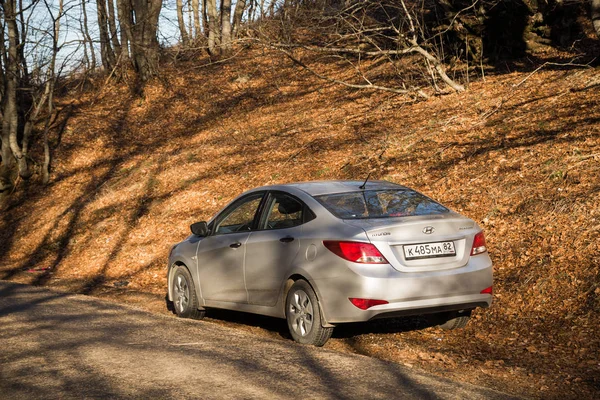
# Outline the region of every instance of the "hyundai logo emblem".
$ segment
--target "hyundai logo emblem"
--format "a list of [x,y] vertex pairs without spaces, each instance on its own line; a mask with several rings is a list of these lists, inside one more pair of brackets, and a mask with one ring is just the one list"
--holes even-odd
[[430,226],[425,226],[427,227],[423,228],[422,232],[426,234],[432,234],[434,231],[435,230],[434,227]]

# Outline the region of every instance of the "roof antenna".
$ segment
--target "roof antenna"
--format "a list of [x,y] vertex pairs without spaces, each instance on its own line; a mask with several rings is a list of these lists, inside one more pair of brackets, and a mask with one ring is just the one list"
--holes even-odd
[[364,190],[366,186],[366,184],[371,174],[371,172],[370,171],[368,175],[367,176],[367,177],[364,182],[360,187],[359,185],[359,189]]

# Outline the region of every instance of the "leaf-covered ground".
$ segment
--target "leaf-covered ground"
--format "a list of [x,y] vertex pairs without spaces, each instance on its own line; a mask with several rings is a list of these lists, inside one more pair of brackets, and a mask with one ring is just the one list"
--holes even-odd
[[[165,312],[166,262],[170,245],[186,237],[190,223],[208,218],[241,191],[264,184],[323,179],[361,179],[367,175],[411,186],[477,221],[484,228],[495,271],[494,303],[491,309],[477,311],[466,329],[446,333],[414,319],[339,328],[327,347],[371,355],[457,379],[519,395],[543,398],[593,398],[600,393],[600,100],[600,70],[551,64],[535,71],[546,59],[525,60],[471,77],[470,89],[464,94],[451,94],[416,103],[391,93],[357,91],[321,81],[277,53],[249,48],[227,62],[205,66],[207,60],[200,56],[165,67],[162,78],[144,88],[142,97],[131,80],[119,83],[94,80],[92,88],[73,85],[61,98],[64,131],[52,137],[54,161],[52,182],[46,187],[20,181],[13,195],[3,204],[0,226],[0,278],[112,298]],[[209,321],[233,325],[261,335],[285,336],[284,321],[214,312]],[[320,72],[345,78],[338,65],[313,62]],[[556,64],[568,61],[554,58]]]

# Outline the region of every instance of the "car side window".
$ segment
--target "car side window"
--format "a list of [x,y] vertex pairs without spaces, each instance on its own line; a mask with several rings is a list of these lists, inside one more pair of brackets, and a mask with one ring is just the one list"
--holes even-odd
[[242,200],[240,204],[235,205],[230,209],[225,211],[222,215],[218,217],[214,232],[216,234],[224,234],[228,233],[250,231],[252,227],[255,216],[262,199],[264,193],[259,193],[249,196]]
[[266,223],[265,229],[278,229],[294,227],[302,224],[304,220],[304,213],[305,207],[303,203],[292,197],[281,193],[277,193],[272,195],[268,205]]

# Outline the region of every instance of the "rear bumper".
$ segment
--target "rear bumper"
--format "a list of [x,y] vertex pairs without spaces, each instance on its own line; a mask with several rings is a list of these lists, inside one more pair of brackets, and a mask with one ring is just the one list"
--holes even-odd
[[[348,274],[340,275],[334,278],[318,279],[313,283],[317,289],[325,320],[330,324],[367,321],[373,319],[426,314],[449,311],[467,310],[479,307],[490,307],[493,297],[489,294],[481,294],[482,290],[492,286],[492,264],[490,258],[485,254],[471,258],[468,264],[462,267],[449,270],[409,273],[393,271],[385,276],[365,276],[357,272],[356,268],[348,270]],[[355,307],[348,298],[358,298],[384,300],[389,303],[362,310]]]
[[415,315],[422,315],[440,313],[455,311],[465,311],[474,309],[479,307],[484,308],[488,308],[492,302],[482,301],[481,302],[465,303],[460,303],[453,305],[447,305],[431,307],[398,310],[387,312],[380,312],[370,319],[380,319],[400,317]]

